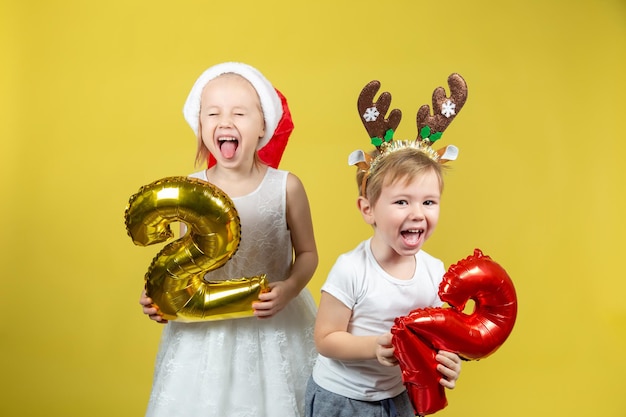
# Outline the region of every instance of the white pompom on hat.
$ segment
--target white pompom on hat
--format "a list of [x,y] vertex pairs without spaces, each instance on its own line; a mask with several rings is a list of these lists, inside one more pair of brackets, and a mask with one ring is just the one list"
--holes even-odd
[[235,62],[225,62],[211,67],[201,74],[193,86],[188,96],[183,108],[183,114],[185,119],[197,136],[200,137],[199,126],[199,118],[202,92],[207,83],[213,79],[223,74],[230,73],[238,74],[250,82],[259,96],[265,122],[265,134],[259,141],[257,149],[261,149],[270,141],[283,114],[283,109],[280,97],[270,82],[256,69],[246,64]]

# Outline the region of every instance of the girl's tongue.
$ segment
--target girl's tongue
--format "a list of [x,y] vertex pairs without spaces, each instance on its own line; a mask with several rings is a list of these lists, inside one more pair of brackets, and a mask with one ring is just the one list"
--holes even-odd
[[238,146],[238,141],[234,140],[227,140],[221,142],[220,150],[223,157],[228,159],[233,158],[235,153]]

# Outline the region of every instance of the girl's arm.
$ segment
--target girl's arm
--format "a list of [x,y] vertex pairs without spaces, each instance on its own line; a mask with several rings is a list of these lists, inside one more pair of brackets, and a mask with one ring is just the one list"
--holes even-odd
[[254,304],[255,315],[264,318],[270,317],[282,310],[290,300],[297,296],[310,280],[318,264],[318,257],[313,228],[310,208],[307,196],[303,185],[297,177],[290,173],[287,178],[286,209],[287,225],[290,230],[292,243],[294,250],[294,261],[288,279],[270,284],[270,291],[259,296],[260,302]]
[[287,181],[287,224],[290,230],[295,257],[290,276],[288,280],[294,287],[295,292],[294,296],[298,294],[308,283],[312,277],[318,265],[318,257],[309,202],[303,185],[299,179],[293,174],[289,174]]
[[333,359],[347,361],[357,360],[378,359],[380,363],[392,365],[396,363],[393,357],[393,350],[382,343],[387,339],[386,335],[374,336],[356,336],[348,332],[348,326],[352,311],[338,299],[326,292],[322,291],[315,327],[314,338],[317,350],[322,355]]

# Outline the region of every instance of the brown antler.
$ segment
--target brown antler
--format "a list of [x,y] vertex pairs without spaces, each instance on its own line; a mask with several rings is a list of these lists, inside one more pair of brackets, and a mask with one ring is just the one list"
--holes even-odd
[[[468,90],[464,79],[458,73],[453,73],[448,78],[448,84],[450,88],[450,97],[448,98],[443,87],[439,87],[434,90],[432,98],[432,102],[434,115],[430,115],[430,110],[428,105],[421,106],[417,113],[417,125],[418,133],[417,140],[428,139],[431,143],[438,139],[442,133],[449,125],[459,112],[463,106],[467,98]],[[428,127],[428,129],[423,128]]]
[[359,96],[357,104],[360,117],[375,146],[378,147],[383,143],[390,140],[398,126],[402,117],[400,109],[393,109],[389,114],[389,118],[384,118],[390,106],[391,98],[390,92],[382,92],[375,103],[373,100],[380,87],[380,82],[375,79],[366,85],[362,90]]

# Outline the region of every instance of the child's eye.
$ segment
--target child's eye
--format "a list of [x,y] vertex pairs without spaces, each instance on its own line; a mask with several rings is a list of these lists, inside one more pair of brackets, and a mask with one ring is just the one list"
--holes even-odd
[[430,206],[436,204],[436,202],[432,200],[425,200],[423,204],[427,206]]
[[395,204],[400,205],[407,205],[408,203],[408,201],[406,200],[397,200],[395,203]]

